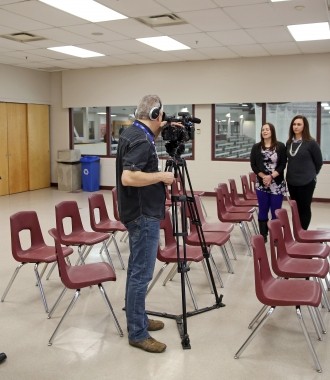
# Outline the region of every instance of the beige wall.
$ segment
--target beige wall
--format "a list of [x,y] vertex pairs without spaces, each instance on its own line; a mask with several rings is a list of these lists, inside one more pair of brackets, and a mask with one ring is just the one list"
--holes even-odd
[[51,104],[51,99],[50,95],[51,91],[51,84],[50,82],[51,74],[47,72],[33,70],[9,66],[0,64],[0,101],[7,102],[27,103],[44,104]]
[[[194,190],[212,191],[217,184],[230,178],[235,178],[238,182],[240,174],[250,171],[249,162],[231,162],[211,161],[211,103],[225,102],[304,101],[330,100],[330,54],[305,55],[211,61],[190,62],[114,67],[85,70],[69,70],[62,73],[48,73],[0,65],[0,101],[34,102],[51,104],[51,181],[57,183],[56,166],[57,150],[69,148],[68,119],[68,107],[83,106],[134,105],[145,93],[158,93],[165,104],[186,103],[196,104],[195,116],[201,119],[200,130],[195,137],[195,161],[186,161]],[[115,186],[115,159],[105,157],[101,162],[101,186]],[[324,165],[318,179],[315,197],[329,199],[330,177],[330,165]]]

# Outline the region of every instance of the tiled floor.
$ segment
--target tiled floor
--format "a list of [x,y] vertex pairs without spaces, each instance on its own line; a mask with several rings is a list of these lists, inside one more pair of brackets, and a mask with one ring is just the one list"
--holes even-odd
[[[73,294],[69,290],[51,319],[47,319],[35,281],[32,265],[23,266],[4,302],[0,304],[0,352],[7,352],[8,360],[0,366],[0,380],[61,379],[79,380],[92,379],[98,380],[109,379],[135,380],[218,379],[328,379],[330,375],[330,340],[326,334],[322,342],[317,340],[308,312],[303,308],[306,323],[323,369],[322,375],[316,372],[293,308],[278,309],[238,360],[234,360],[234,354],[249,334],[248,324],[261,306],[255,297],[254,288],[253,262],[244,245],[239,228],[235,227],[232,237],[238,260],[232,260],[235,274],[228,274],[220,251],[216,248],[212,251],[224,282],[224,288],[217,288],[226,306],[187,318],[187,326],[191,349],[183,350],[175,319],[162,318],[166,325],[164,330],[156,332],[152,335],[168,345],[164,354],[149,354],[128,345],[123,307],[124,289],[126,273],[121,268],[112,245],[111,252],[117,275],[117,281],[105,285],[120,323],[125,333],[124,338],[118,335],[110,315],[96,287],[84,289],[76,305],[65,321],[52,347],[46,344]],[[0,294],[1,296],[17,264],[11,256],[10,242],[9,215],[22,210],[37,210],[46,241],[53,243],[47,232],[55,224],[54,205],[63,200],[74,199],[78,202],[85,226],[89,229],[88,192],[68,193],[49,188],[32,192],[0,197],[1,222],[0,237]],[[147,309],[177,315],[182,314],[180,276],[176,275],[165,287],[159,280],[147,298]],[[193,264],[189,273],[199,308],[214,306],[215,298],[211,293],[201,264]],[[330,228],[328,215],[330,204],[313,203],[312,228]],[[49,281],[44,281],[44,286],[49,303],[53,304],[62,288],[55,270]],[[215,198],[205,196],[204,200],[209,220],[216,220]],[[126,264],[128,256],[128,244],[124,242],[118,242]],[[111,191],[101,191],[105,196],[109,210],[112,215]],[[326,326],[330,330],[330,314],[323,309],[322,313]],[[95,261],[102,259],[95,248],[88,259]],[[187,291],[187,311],[194,310],[191,299]],[[158,262],[156,270],[161,267]]]

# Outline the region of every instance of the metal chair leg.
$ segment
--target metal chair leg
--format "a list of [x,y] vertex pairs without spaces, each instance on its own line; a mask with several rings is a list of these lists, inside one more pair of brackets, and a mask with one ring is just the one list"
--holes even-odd
[[115,314],[110,301],[101,283],[99,284],[98,285],[99,289],[106,303],[110,310],[115,322],[115,325],[119,334],[122,337],[124,335],[117,318]]
[[310,337],[307,330],[302,316],[301,311],[299,306],[297,306],[296,309],[297,318],[298,318],[300,324],[306,339],[308,347],[312,356],[317,372],[321,373],[322,371],[322,369],[316,353],[311,341]]
[[80,291],[78,288],[75,293],[67,309],[63,315],[55,330],[52,335],[50,339],[49,338],[48,346],[51,346],[56,335],[61,325],[65,318],[71,310],[75,304],[77,300],[80,295]]
[[14,281],[19,271],[26,263],[22,263],[18,266],[17,266],[6,288],[2,296],[1,301],[2,302],[4,302],[6,296]]
[[270,307],[269,309],[262,319],[259,323],[246,340],[240,348],[236,353],[234,357],[236,359],[238,359],[243,352],[256,335],[264,324],[270,315],[274,312],[275,308],[276,307]]

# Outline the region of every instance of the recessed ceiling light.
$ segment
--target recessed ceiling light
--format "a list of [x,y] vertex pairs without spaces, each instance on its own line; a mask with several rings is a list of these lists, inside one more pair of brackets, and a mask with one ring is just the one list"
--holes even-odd
[[46,49],[50,50],[78,57],[83,58],[88,58],[95,57],[104,56],[104,54],[102,54],[88,50],[73,46],[63,46],[59,47],[54,47],[48,48]]
[[160,50],[164,51],[183,50],[189,49],[191,48],[167,36],[159,36],[161,37],[140,38],[136,40],[138,41],[148,45]]
[[328,22],[321,23],[302,24],[298,25],[289,25],[288,28],[291,34],[296,41],[308,41],[321,40],[330,39],[330,31]]
[[93,0],[38,0],[46,4],[78,17],[82,18],[91,22],[98,22],[115,20],[128,18],[127,17],[101,4],[100,4]]

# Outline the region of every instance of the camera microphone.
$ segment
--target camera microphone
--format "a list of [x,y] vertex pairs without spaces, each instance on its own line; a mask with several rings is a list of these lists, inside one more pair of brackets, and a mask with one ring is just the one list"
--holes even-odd
[[194,123],[199,124],[201,123],[201,119],[192,117],[190,115],[188,112],[180,112],[179,111],[178,116],[182,117],[186,117],[188,118],[190,122]]
[[190,118],[190,119],[192,123],[199,124],[201,123],[201,119],[193,117]]

